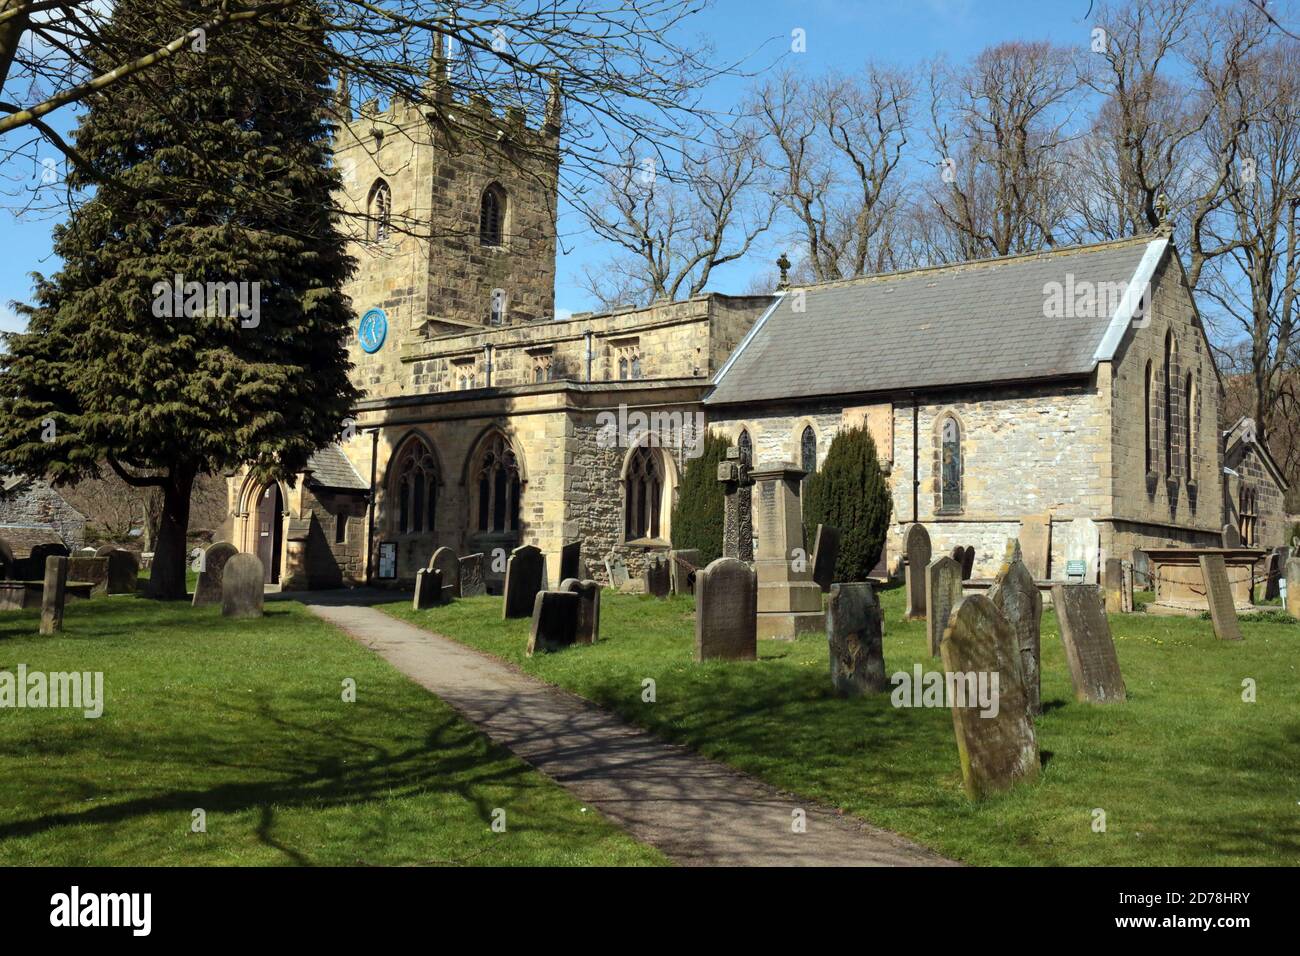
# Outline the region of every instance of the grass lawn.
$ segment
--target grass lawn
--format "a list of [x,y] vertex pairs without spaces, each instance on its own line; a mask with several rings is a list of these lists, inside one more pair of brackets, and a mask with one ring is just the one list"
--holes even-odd
[[[947,709],[896,709],[887,695],[841,701],[830,696],[826,639],[812,634],[792,643],[761,641],[756,664],[693,664],[693,604],[689,598],[658,599],[602,592],[601,642],[527,660],[524,656],[529,621],[500,619],[500,598],[475,598],[420,613],[394,603],[383,610],[510,661],[532,674],[598,702],[662,736],[747,771],[781,788],[852,812],[961,860],[977,864],[1128,865],[1296,865],[1300,854],[1300,625],[1243,622],[1244,643],[1219,643],[1208,621],[1135,614],[1110,618],[1130,700],[1124,705],[1098,706],[1074,702],[1054,614],[1045,613],[1042,633],[1044,713],[1036,725],[1045,767],[1039,782],[974,805],[963,794],[951,716]],[[924,622],[903,623],[903,590],[883,591],[886,672],[942,668],[925,654]],[[642,703],[642,680],[656,681],[656,702]],[[1257,703],[1242,702],[1245,678],[1256,681]],[[1094,809],[1105,810],[1105,832],[1093,832]]]
[[[86,719],[79,710],[0,709],[0,864],[121,865],[471,864],[476,865],[662,864],[666,861],[501,748],[494,746],[440,701],[294,602],[273,602],[261,622],[229,622],[217,610],[123,596],[70,604],[62,636],[37,637],[37,611],[0,614],[0,671],[103,671],[106,704],[102,718]],[[207,833],[190,833],[193,809],[205,809]],[[494,808],[505,809],[506,832],[493,833],[490,826]],[[342,702],[343,679],[356,680],[357,702]]]

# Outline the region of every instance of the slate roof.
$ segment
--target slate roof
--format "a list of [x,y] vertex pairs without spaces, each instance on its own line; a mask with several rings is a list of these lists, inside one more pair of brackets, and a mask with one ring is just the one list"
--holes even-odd
[[[809,286],[789,291],[755,326],[715,377],[715,389],[704,402],[710,405],[1019,381],[1089,374],[1100,359],[1112,357],[1130,317],[1119,313],[1093,319],[1044,317],[1046,283],[1072,281],[1145,284],[1170,247],[1164,237],[1149,237]],[[804,312],[795,312],[798,291],[803,291]]]
[[326,488],[369,491],[369,483],[363,480],[344,453],[339,445],[332,444],[312,454],[305,469],[309,474],[310,483]]

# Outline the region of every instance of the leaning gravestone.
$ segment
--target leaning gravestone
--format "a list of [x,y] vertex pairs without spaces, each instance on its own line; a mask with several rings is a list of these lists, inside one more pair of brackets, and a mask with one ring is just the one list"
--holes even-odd
[[535,653],[557,651],[576,643],[580,599],[577,593],[565,591],[539,591],[535,594],[532,621],[526,653],[530,658]]
[[1011,555],[999,570],[988,596],[990,600],[1006,619],[1015,635],[1020,657],[1021,676],[1031,714],[1041,714],[1041,635],[1042,597],[1028,568],[1015,553]]
[[948,624],[951,611],[963,597],[962,570],[958,562],[949,557],[942,556],[929,563],[925,570],[925,597],[927,610],[926,623],[927,647],[931,656],[939,656],[944,631]]
[[527,617],[533,614],[537,595],[542,589],[544,558],[542,552],[534,546],[526,545],[514,549],[507,562],[504,592],[503,619]]
[[961,575],[964,582],[972,577],[975,559],[975,550],[973,546],[966,546],[963,550],[963,554],[961,562]]
[[484,553],[475,553],[459,558],[458,563],[458,577],[461,597],[466,598],[484,595],[486,591],[483,570]]
[[192,606],[201,606],[221,603],[222,597],[224,569],[229,560],[239,553],[237,548],[229,542],[217,542],[208,547],[203,554],[201,567],[199,571],[196,587],[192,600]]
[[1105,609],[1108,614],[1118,614],[1123,612],[1123,568],[1122,561],[1117,558],[1108,558],[1105,563],[1104,581]]
[[907,597],[906,619],[922,618],[926,616],[925,589],[925,570],[931,559],[931,544],[929,535],[924,526],[917,522],[908,526],[905,532],[903,545],[907,563],[905,572]]
[[44,576],[39,633],[43,635],[50,635],[62,631],[66,594],[68,558],[64,556],[52,555],[46,558]]
[[[1009,623],[987,597],[975,594],[959,601],[940,649],[947,674],[954,728],[958,746],[964,787],[969,797],[976,800],[1037,777],[1040,765],[1035,732],[1020,671],[1018,641]],[[987,679],[997,705],[984,708],[978,697],[971,699],[971,690],[977,691],[979,679]],[[991,685],[995,674],[998,684]]]
[[835,569],[840,549],[841,534],[838,529],[827,525],[819,524],[816,529],[812,561],[813,567],[812,577],[824,593],[828,593],[834,580]]
[[606,558],[605,565],[611,588],[620,591],[625,590],[630,583],[630,577],[626,566],[622,560],[616,558],[612,561]]
[[1225,524],[1222,529],[1221,537],[1222,541],[1222,547],[1228,549],[1241,547],[1242,543],[1241,535],[1239,530],[1235,525],[1229,524]]
[[239,553],[229,559],[224,568],[222,586],[222,616],[237,618],[257,618],[263,616],[264,586],[264,569],[261,561],[255,554]]
[[1281,555],[1276,551],[1269,554],[1267,558],[1265,573],[1265,582],[1264,601],[1270,601],[1277,599],[1280,595],[1280,584],[1282,564]]
[[1228,579],[1226,565],[1222,554],[1201,554],[1199,561],[1204,583],[1206,597],[1215,633],[1220,640],[1238,641],[1244,639],[1239,626],[1232,589]]
[[1285,578],[1286,584],[1286,611],[1294,617],[1300,618],[1300,557],[1292,557],[1286,564]]
[[413,610],[424,610],[445,603],[445,597],[443,591],[441,570],[436,568],[420,568],[416,573],[414,593],[412,603]]
[[1126,701],[1126,692],[1107,618],[1095,585],[1057,583],[1052,588],[1053,600],[1069,670],[1077,699],[1082,702],[1112,703]]
[[440,574],[440,585],[443,591],[439,600],[443,603],[461,597],[460,570],[460,562],[454,550],[444,546],[436,549],[431,556],[427,568],[431,570],[438,570]]
[[594,580],[581,580],[570,578],[561,582],[560,590],[578,594],[579,600],[575,640],[577,644],[588,645],[596,643],[599,637],[600,597],[600,584]]
[[646,565],[643,574],[645,593],[662,599],[668,597],[671,592],[671,580],[668,562],[662,554],[652,554],[647,557]]
[[739,559],[722,557],[714,561],[697,573],[696,582],[695,661],[700,662],[711,660],[757,660],[757,575],[747,564]]
[[695,576],[699,568],[700,562],[700,553],[697,549],[672,550],[668,553],[670,569],[671,592],[675,595],[693,594]]
[[114,548],[107,553],[108,568],[106,590],[106,594],[117,594],[134,593],[138,584],[139,570],[139,558],[135,552],[120,548]]
[[882,643],[882,614],[870,583],[831,584],[826,615],[826,627],[829,649],[831,679],[835,695],[846,698],[887,691],[889,684],[885,671]]
[[560,553],[560,560],[559,577],[561,581],[568,578],[579,579],[581,575],[581,541],[575,541],[562,545]]

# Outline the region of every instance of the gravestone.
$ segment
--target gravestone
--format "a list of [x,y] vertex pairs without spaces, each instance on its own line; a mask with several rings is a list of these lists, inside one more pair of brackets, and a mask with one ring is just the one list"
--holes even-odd
[[115,594],[134,593],[137,587],[139,574],[139,558],[136,552],[116,547],[107,553],[108,567],[106,594]]
[[240,553],[231,557],[225,564],[222,583],[222,616],[237,618],[260,618],[263,614],[264,590],[264,571],[262,563],[256,554]]
[[722,557],[714,561],[697,573],[695,586],[696,604],[695,639],[695,661],[700,662],[711,660],[730,660],[751,661],[757,658],[757,575],[745,562],[732,558]]
[[537,652],[553,652],[576,644],[580,599],[578,593],[566,591],[539,591],[535,593],[530,632],[526,653],[530,657]]
[[503,606],[503,619],[527,617],[533,614],[537,596],[542,589],[544,561],[543,553],[533,545],[524,545],[514,549],[507,562]]
[[581,544],[579,540],[562,545],[560,553],[560,560],[559,577],[561,581],[570,578],[581,579]]
[[1228,579],[1226,565],[1222,554],[1201,554],[1199,561],[1205,588],[1205,594],[1215,633],[1220,640],[1238,641],[1244,639],[1239,626],[1232,589]]
[[599,637],[600,597],[600,584],[594,580],[581,580],[570,578],[561,582],[560,590],[575,593],[579,596],[578,614],[575,643],[586,645],[595,644]]
[[414,593],[412,603],[413,610],[425,610],[446,603],[446,597],[443,592],[442,573],[440,569],[434,568],[421,568],[416,572]]
[[1235,525],[1229,524],[1225,524],[1222,529],[1221,539],[1223,547],[1228,549],[1241,547],[1242,541],[1239,529]]
[[1277,599],[1280,595],[1280,584],[1282,564],[1281,556],[1276,550],[1267,556],[1265,571],[1265,578],[1264,601],[1270,601]]
[[963,597],[961,566],[953,558],[942,556],[929,563],[925,570],[925,597],[927,610],[926,623],[927,645],[929,653],[933,656],[939,656],[941,643],[952,609]]
[[202,566],[199,571],[195,590],[191,605],[196,607],[221,603],[222,599],[224,570],[230,559],[239,553],[237,548],[229,542],[217,542],[208,547],[203,553]]
[[91,583],[93,593],[101,593],[106,589],[108,573],[108,558],[93,557],[93,551],[91,556],[81,556],[69,557],[68,574],[68,580],[72,582]]
[[823,633],[825,625],[821,588],[813,581],[804,550],[800,488],[805,473],[792,463],[783,462],[754,468],[751,474],[753,480],[754,524],[757,540],[755,567],[758,579],[758,609],[757,632],[759,637],[793,641],[799,633],[813,631]]
[[1050,514],[1024,516],[1021,520],[1021,527],[1018,537],[1023,553],[1023,560],[1032,577],[1036,580],[1048,580],[1050,572],[1052,522]]
[[[1081,517],[1072,520],[1065,528],[1065,549],[1067,563],[1083,562],[1082,583],[1095,584],[1099,579],[1100,534],[1098,525],[1091,518]],[[1067,580],[1071,577],[1067,569]]]
[[630,577],[625,564],[621,559],[615,558],[612,563],[609,558],[604,561],[611,588],[620,591],[625,591],[630,583]]
[[749,466],[741,458],[739,449],[733,446],[727,449],[725,460],[718,464],[717,480],[723,485],[724,503],[723,556],[732,557],[748,562],[753,560],[752,488],[753,484]]
[[7,540],[0,538],[0,580],[7,580],[15,577],[15,560],[11,546]]
[[484,554],[480,552],[461,557],[458,561],[458,577],[461,597],[466,598],[486,595],[486,589],[483,571]]
[[949,556],[960,566],[962,564],[965,550],[963,546],[958,545],[953,548]]
[[[949,700],[960,759],[964,788],[971,799],[977,800],[1036,778],[1041,768],[1035,731],[1021,674],[1016,636],[1007,620],[986,596],[975,594],[962,599],[953,612],[951,622],[941,646],[944,668],[948,675]],[[997,675],[996,694],[990,694],[990,706],[986,709],[979,700],[978,683],[982,678],[993,691],[993,675]]]
[[66,594],[68,560],[66,556],[52,555],[46,558],[45,565],[39,631],[40,635],[49,635],[62,631]]
[[963,581],[969,580],[973,573],[975,558],[975,550],[973,546],[966,546],[963,550],[962,558],[960,563],[961,567],[961,577]]
[[648,556],[643,574],[644,587],[646,593],[658,598],[667,598],[671,592],[671,581],[669,565],[664,555],[655,553]]
[[1116,558],[1108,558],[1105,563],[1104,585],[1105,603],[1105,609],[1108,614],[1118,614],[1123,612],[1123,571],[1121,559]]
[[906,618],[910,620],[926,617],[925,578],[925,570],[931,560],[931,546],[930,537],[924,526],[917,522],[908,526],[904,534],[903,548],[906,559],[905,575],[907,598]]
[[442,592],[438,602],[447,603],[462,596],[460,580],[460,561],[454,550],[447,547],[438,547],[431,556],[427,568],[431,570],[436,570],[440,572],[440,584]]
[[48,557],[53,556],[67,557],[71,554],[67,547],[59,543],[47,542],[32,547],[25,562],[26,567],[25,576],[32,580],[43,580],[46,569],[46,564]]
[[882,614],[870,583],[831,584],[826,615],[826,632],[828,638],[831,680],[835,695],[843,698],[861,696],[865,694],[886,692],[890,685],[885,672],[882,643]]
[[1058,584],[1052,587],[1053,603],[1059,622],[1061,638],[1077,700],[1083,702],[1112,703],[1126,701],[1126,692],[1107,618],[1096,586],[1087,584]]
[[1019,654],[1022,681],[1031,715],[1041,714],[1041,621],[1043,605],[1042,596],[1028,568],[1016,554],[1010,554],[998,571],[988,597],[1006,619],[1015,635]]
[[840,549],[841,534],[838,529],[827,525],[819,524],[816,529],[812,561],[813,569],[812,574],[814,582],[817,583],[823,593],[828,593],[834,580],[836,565]]
[[1132,549],[1131,559],[1134,575],[1134,587],[1141,590],[1149,590],[1151,586],[1149,557],[1143,549]]
[[1286,595],[1285,602],[1287,612],[1296,618],[1300,618],[1300,557],[1292,557],[1287,562],[1285,567]]
[[695,576],[699,568],[700,560],[700,552],[695,549],[669,551],[669,557],[671,590],[674,595],[684,595],[693,593]]
[[1133,565],[1128,561],[1122,561],[1121,566],[1121,613],[1133,613],[1135,609],[1135,586]]

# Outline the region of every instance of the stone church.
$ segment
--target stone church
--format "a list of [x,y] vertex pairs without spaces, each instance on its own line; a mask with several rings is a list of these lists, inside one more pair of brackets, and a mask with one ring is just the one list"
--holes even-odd
[[[752,464],[784,460],[815,469],[840,427],[861,423],[870,429],[892,480],[894,521],[884,561],[892,566],[907,522],[925,522],[939,551],[956,544],[976,546],[977,574],[990,572],[1006,541],[1028,521],[1051,527],[1084,516],[1098,523],[1101,550],[1120,554],[1143,544],[1217,544],[1225,518],[1224,449],[1217,419],[1222,383],[1168,234],[742,296],[707,293],[685,301],[555,319],[554,300],[560,98],[557,91],[536,126],[517,111],[499,115],[482,102],[454,103],[449,126],[433,126],[410,103],[366,104],[337,133],[335,155],[346,180],[341,202],[366,225],[350,244],[360,268],[347,288],[358,318],[351,350],[355,382],[366,393],[338,443],[318,452],[295,482],[258,483],[245,471],[230,476],[226,540],[262,556],[268,580],[289,589],[410,582],[437,546],[486,554],[489,583],[500,578],[509,549],[527,542],[545,551],[554,584],[561,545],[579,539],[590,573],[605,581],[604,560],[622,561],[635,577],[649,553],[671,546],[671,510],[681,476],[706,426],[726,432]],[[1281,475],[1262,468],[1239,473],[1268,490],[1239,500],[1280,503]],[[1066,557],[1058,534],[1051,559],[1059,572]]]

